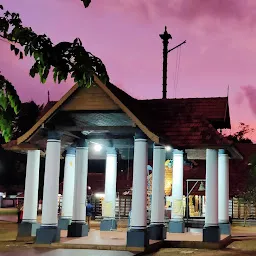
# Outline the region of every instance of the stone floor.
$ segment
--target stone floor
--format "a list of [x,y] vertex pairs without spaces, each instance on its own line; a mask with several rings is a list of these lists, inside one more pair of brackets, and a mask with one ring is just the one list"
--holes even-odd
[[0,252],[0,256],[17,256],[15,255],[24,256],[71,256],[69,255],[76,256],[131,256],[135,254],[125,251],[110,251],[94,250],[90,250],[70,249],[58,249],[54,250],[36,249],[30,249],[28,250],[13,251],[5,252]]
[[[126,229],[119,229],[116,231],[107,232],[101,231],[95,229],[91,229],[88,236],[87,237],[75,238],[67,238],[67,233],[66,231],[62,231],[61,236],[61,243],[73,245],[86,245],[97,246],[95,245],[102,246],[114,246],[122,248],[122,250],[124,250],[126,246]],[[195,233],[189,232],[181,234],[167,233],[167,237],[166,240],[169,241],[175,241],[202,242],[202,232],[197,232]],[[220,240],[224,240],[227,236],[226,235],[222,235]],[[150,244],[153,244],[159,241],[152,241],[151,239]]]

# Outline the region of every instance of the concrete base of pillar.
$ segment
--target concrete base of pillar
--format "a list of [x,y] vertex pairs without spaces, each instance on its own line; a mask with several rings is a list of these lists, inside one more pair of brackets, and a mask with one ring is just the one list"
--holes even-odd
[[58,227],[54,226],[41,226],[36,232],[36,239],[35,243],[38,244],[49,244],[53,243],[61,241],[60,240],[60,230]]
[[76,223],[72,222],[71,225],[68,226],[68,232],[67,237],[81,237],[88,236],[88,231],[89,233],[88,226],[86,223]]
[[149,235],[149,239],[152,240],[162,240],[166,239],[167,228],[166,228],[164,224],[151,224],[148,228]]
[[40,224],[38,223],[23,222],[18,225],[18,230],[17,239],[20,238],[28,237],[32,237],[36,236],[36,232],[39,227],[40,229]]
[[210,226],[208,227],[204,227],[203,230],[203,242],[219,243],[218,242],[220,241],[220,230],[219,226]]
[[149,238],[148,229],[146,228],[144,229],[131,229],[127,231],[127,247],[147,247],[149,244]]
[[103,219],[100,224],[100,231],[109,231],[116,230],[117,228],[117,221],[114,219]]
[[182,219],[182,221],[176,221],[170,220],[168,227],[168,232],[171,233],[184,233],[185,231],[185,223]]
[[220,233],[224,235],[231,235],[231,224],[229,223],[219,223]]
[[58,222],[58,228],[61,230],[68,230],[68,227],[71,223],[72,219],[64,218],[60,218]]

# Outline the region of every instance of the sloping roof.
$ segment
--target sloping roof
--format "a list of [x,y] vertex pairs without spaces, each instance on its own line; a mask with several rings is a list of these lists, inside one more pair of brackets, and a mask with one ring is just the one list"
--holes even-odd
[[227,115],[229,119],[228,108],[228,98],[204,98],[172,99],[164,99],[138,100],[133,98],[122,90],[111,84],[107,84],[108,88],[140,119],[149,129],[160,137],[168,141],[173,147],[191,148],[195,148],[199,146],[216,145],[232,145],[232,142],[229,141],[218,132],[213,126],[211,122],[214,122],[223,120],[223,124]]
[[[227,98],[186,99],[176,100],[138,100],[133,98],[129,95],[112,84],[103,84],[95,75],[95,82],[129,117],[153,142],[158,143],[169,144],[176,148],[193,148],[202,146],[215,147],[220,146],[225,147],[229,147],[232,143],[223,137],[217,131],[210,122],[211,118],[217,120],[224,120],[225,112],[227,108]],[[41,118],[31,129],[17,140],[17,145],[28,141],[31,136],[48,120],[52,117],[65,102],[79,89],[76,84],[57,102],[52,102],[44,108]],[[213,110],[215,103],[220,105],[216,105],[215,115]],[[211,106],[207,111],[205,106]]]

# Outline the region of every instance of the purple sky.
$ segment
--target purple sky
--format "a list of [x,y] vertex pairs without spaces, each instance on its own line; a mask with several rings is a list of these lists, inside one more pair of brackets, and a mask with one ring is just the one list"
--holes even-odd
[[[112,82],[136,98],[160,98],[162,89],[162,43],[159,37],[166,25],[173,38],[169,44],[170,48],[187,39],[187,44],[181,47],[180,67],[176,93],[176,97],[211,97],[226,96],[229,84],[229,98],[232,124],[232,131],[235,131],[239,122],[244,122],[256,128],[256,11],[256,0],[167,0],[163,1],[155,0],[92,0],[92,4],[88,9],[84,9],[80,0],[1,0],[1,4],[10,11],[19,12],[24,24],[31,27],[38,33],[45,33],[56,43],[63,40],[70,41],[77,37],[81,39],[86,49],[101,58],[106,66]],[[0,69],[3,75],[13,83],[23,101],[34,100],[38,103],[44,103],[47,99],[47,90],[50,90],[51,100],[58,100],[72,85],[72,81],[59,85],[53,83],[51,77],[45,85],[40,84],[38,76],[34,79],[29,77],[29,69],[32,63],[30,59],[18,60],[10,50],[7,43],[0,41]],[[177,56],[177,50],[169,54],[168,75],[168,98],[174,97],[174,78]],[[256,141],[256,132],[252,136]]]

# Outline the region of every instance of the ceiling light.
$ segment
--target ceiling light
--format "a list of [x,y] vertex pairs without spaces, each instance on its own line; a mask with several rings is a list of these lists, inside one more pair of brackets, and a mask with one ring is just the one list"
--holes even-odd
[[172,147],[171,149],[171,146],[165,146],[165,150],[167,151],[171,151]]
[[102,150],[102,146],[100,144],[96,144],[94,145],[94,149],[96,152],[100,152]]

